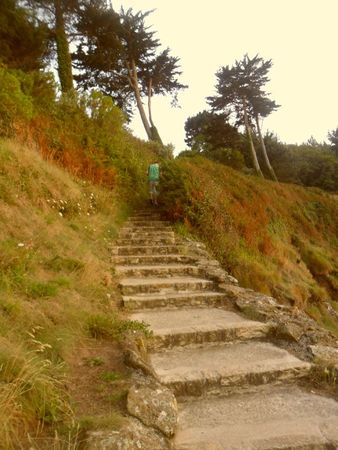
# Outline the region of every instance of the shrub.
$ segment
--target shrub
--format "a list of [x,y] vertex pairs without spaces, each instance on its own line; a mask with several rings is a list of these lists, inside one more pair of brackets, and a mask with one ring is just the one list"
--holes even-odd
[[22,89],[19,77],[12,71],[0,67],[0,136],[10,136],[14,134],[15,124],[20,121],[29,121],[33,116],[34,109],[32,97],[24,93]]

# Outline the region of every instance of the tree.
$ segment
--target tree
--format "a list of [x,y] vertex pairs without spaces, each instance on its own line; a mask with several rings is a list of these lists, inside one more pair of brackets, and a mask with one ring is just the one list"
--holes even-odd
[[224,66],[216,73],[217,80],[216,89],[218,94],[207,98],[214,111],[224,111],[235,115],[238,124],[244,124],[250,145],[252,161],[257,174],[263,176],[258,160],[253,140],[253,133],[252,129],[254,120],[253,113],[254,108],[252,103],[254,98],[256,100],[266,97],[266,93],[261,89],[268,81],[267,74],[272,65],[271,60],[265,61],[257,55],[251,59],[246,54],[241,61],[236,61],[234,67]]
[[16,69],[20,69],[27,72],[40,69],[43,65],[43,61],[48,52],[47,39],[47,28],[40,23],[35,24],[26,10],[18,5],[17,0],[2,0],[0,3],[0,60],[9,68]]
[[[152,11],[134,13],[132,9],[122,10],[118,15],[112,8],[94,9],[89,7],[82,14],[78,24],[78,28],[83,36],[77,50],[75,57],[76,63],[81,72],[77,78],[80,84],[85,90],[98,85],[102,91],[110,95],[127,111],[131,113],[131,106],[136,103],[144,127],[149,139],[161,141],[153,120],[151,108],[151,100],[153,95],[162,94],[170,94],[176,99],[177,91],[186,87],[179,82],[177,77],[181,74],[178,64],[179,59],[169,55],[169,48],[157,55],[157,49],[160,44],[153,31],[146,26],[145,19]],[[142,100],[146,96],[148,100],[148,117]]]
[[185,130],[186,134],[185,143],[195,151],[202,152],[207,150],[211,151],[223,148],[231,148],[235,149],[241,146],[241,137],[236,128],[229,124],[229,114],[225,113],[221,113],[217,114],[213,112],[203,111],[194,116],[188,118],[185,123]]
[[252,108],[252,114],[253,114],[262,151],[265,162],[268,169],[272,178],[276,181],[278,181],[277,177],[269,159],[264,140],[262,134],[260,125],[259,120],[260,117],[264,118],[268,116],[272,111],[276,110],[279,106],[272,100],[268,98],[261,95],[262,96],[251,96],[250,101]]
[[26,3],[30,6],[37,17],[42,17],[49,28],[50,32],[50,38],[54,41],[56,45],[57,61],[58,65],[57,69],[62,92],[65,93],[73,89],[73,83],[72,64],[67,33],[67,24],[70,25],[74,15],[79,7],[79,0],[26,0]]
[[338,126],[337,128],[328,133],[328,138],[331,144],[331,148],[334,152],[337,158],[338,156]]

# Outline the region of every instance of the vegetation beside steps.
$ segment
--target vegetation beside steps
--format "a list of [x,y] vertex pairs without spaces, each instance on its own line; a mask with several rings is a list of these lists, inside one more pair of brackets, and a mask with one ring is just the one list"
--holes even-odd
[[337,314],[338,310],[338,243],[337,239],[338,205],[336,196],[315,188],[305,188],[290,184],[277,183],[244,174],[201,157],[183,157],[165,163],[162,168],[161,197],[163,208],[168,217],[177,222],[177,229],[182,235],[203,241],[210,251],[228,272],[239,280],[240,285],[277,298],[281,303],[288,304],[305,311],[322,325],[338,336]]
[[37,152],[11,141],[0,141],[0,409],[0,450],[25,449],[74,449],[79,447],[85,430],[106,427],[115,428],[121,423],[129,372],[123,364],[119,343],[127,331],[139,325],[126,320],[117,309],[116,283],[111,268],[111,245],[129,212],[122,194],[74,177],[49,162],[44,161]]

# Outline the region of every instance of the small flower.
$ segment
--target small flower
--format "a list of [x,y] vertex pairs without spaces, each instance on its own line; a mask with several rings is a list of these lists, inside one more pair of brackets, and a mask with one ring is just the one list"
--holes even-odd
[[23,247],[26,245],[23,243],[18,243],[18,247]]
[[62,218],[63,216],[62,212],[59,212],[59,214]]

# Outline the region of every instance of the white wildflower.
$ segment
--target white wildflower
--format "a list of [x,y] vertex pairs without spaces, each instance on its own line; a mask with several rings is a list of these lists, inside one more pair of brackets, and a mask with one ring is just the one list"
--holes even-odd
[[23,243],[18,243],[18,247],[23,247],[26,245]]
[[62,218],[63,216],[62,212],[59,212],[59,214]]

